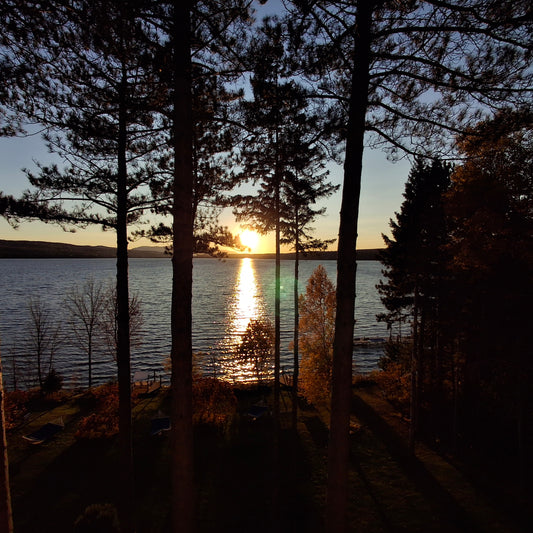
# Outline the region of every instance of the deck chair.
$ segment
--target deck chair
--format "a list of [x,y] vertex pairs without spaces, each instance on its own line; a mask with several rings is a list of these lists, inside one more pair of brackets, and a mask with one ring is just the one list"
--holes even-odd
[[23,436],[24,439],[27,440],[33,444],[40,444],[46,442],[52,438],[55,434],[64,429],[64,424],[62,419],[57,423],[47,423],[42,426],[37,430],[27,435]]
[[150,434],[151,436],[162,435],[162,433],[171,429],[170,418],[167,416],[159,416],[152,419],[151,422],[151,429]]

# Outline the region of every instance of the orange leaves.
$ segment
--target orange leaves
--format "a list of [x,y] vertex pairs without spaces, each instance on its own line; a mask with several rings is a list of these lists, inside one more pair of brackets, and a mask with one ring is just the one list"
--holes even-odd
[[222,427],[227,425],[231,420],[237,409],[237,400],[230,384],[219,379],[206,377],[195,379],[193,383],[193,422],[196,424],[207,424]]
[[300,348],[302,355],[300,385],[300,389],[304,397],[311,403],[319,403],[328,401],[331,387],[332,356],[335,319],[335,289],[323,266],[319,265],[308,280],[306,294],[300,297],[300,315],[299,332]]
[[87,395],[95,404],[94,412],[81,420],[76,433],[77,438],[95,439],[112,437],[117,434],[119,430],[118,407],[119,403],[118,392],[118,384],[114,383],[103,385],[90,390]]
[[6,428],[8,430],[15,428],[22,420],[28,411],[27,404],[34,394],[32,391],[21,391],[17,390],[10,392],[6,392],[4,398],[4,405]]

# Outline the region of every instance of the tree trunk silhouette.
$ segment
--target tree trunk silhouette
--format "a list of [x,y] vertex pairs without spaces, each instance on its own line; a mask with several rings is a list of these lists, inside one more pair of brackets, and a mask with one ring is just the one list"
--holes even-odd
[[1,355],[0,357],[0,531],[7,533],[13,533],[13,524],[11,506],[11,501],[9,477],[9,466],[7,448],[4,403],[4,391]]
[[411,365],[410,386],[410,415],[409,438],[409,450],[414,451],[418,422],[418,409],[419,379],[418,371],[419,369],[419,357],[420,353],[419,346],[420,341],[419,326],[419,297],[418,278],[415,282],[414,295],[414,303],[412,339]]
[[130,336],[129,331],[129,308],[128,251],[127,220],[128,206],[126,151],[127,142],[126,123],[126,89],[127,79],[125,70],[123,70],[119,93],[118,165],[117,180],[117,265],[116,278],[117,300],[117,356],[119,395],[119,435],[121,490],[119,511],[122,530],[126,532],[133,531],[133,510],[134,486],[131,408]]
[[[295,432],[297,428],[298,406],[298,392],[299,370],[299,296],[298,292],[299,272],[299,247],[300,245],[298,232],[296,232],[295,241],[295,253],[294,276],[294,286],[293,290],[294,298],[294,325],[293,348],[293,371],[292,394],[292,427]],[[298,227],[298,219],[297,217],[295,226]]]
[[347,522],[349,454],[349,428],[351,393],[356,271],[356,254],[357,232],[365,127],[365,119],[368,101],[371,37],[370,31],[373,7],[373,2],[359,1],[357,12],[357,31],[354,42],[354,64],[351,82],[351,92],[347,134],[338,247],[337,276],[337,296],[333,358],[330,436],[328,451],[328,474],[326,520],[327,531],[332,532],[346,532]]
[[171,356],[172,411],[171,415],[172,471],[171,475],[173,496],[172,515],[172,527],[174,532],[189,533],[193,531],[194,513],[193,457],[192,399],[192,315],[191,311],[192,295],[193,217],[193,137],[191,75],[190,16],[191,1],[174,1],[174,63],[173,67],[174,81],[174,113],[173,117],[174,147],[173,217],[173,251],[172,264],[173,272],[171,318],[172,341]]

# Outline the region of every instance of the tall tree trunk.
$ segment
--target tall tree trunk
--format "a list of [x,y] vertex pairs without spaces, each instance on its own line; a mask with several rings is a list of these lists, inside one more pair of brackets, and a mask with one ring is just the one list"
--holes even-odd
[[92,332],[90,333],[88,344],[88,386],[90,390],[92,387],[92,336]]
[[274,367],[274,415],[276,428],[276,432],[279,432],[280,416],[280,331],[281,327],[280,310],[281,289],[280,270],[280,235],[281,231],[280,224],[280,181],[279,176],[276,176],[275,205],[276,217],[275,240],[275,332]]
[[410,415],[409,438],[409,447],[412,452],[414,451],[418,420],[418,398],[419,388],[418,383],[419,377],[418,375],[419,365],[418,361],[419,357],[419,342],[420,342],[418,318],[419,310],[419,299],[418,278],[415,282],[414,295],[413,327],[412,332],[411,372],[410,379],[411,396],[410,401]]
[[130,340],[128,252],[127,220],[128,206],[126,148],[127,144],[126,115],[126,94],[127,74],[123,68],[119,97],[118,169],[117,178],[117,254],[116,277],[117,307],[117,356],[119,395],[119,433],[121,490],[119,511],[122,530],[126,532],[133,531],[133,515],[134,483],[132,437],[131,402]]
[[[276,214],[275,243],[275,316],[274,373],[274,431],[273,454],[273,481],[272,504],[272,515],[273,531],[279,531],[280,525],[280,436],[281,432],[280,417],[280,332],[281,328],[280,307],[281,293],[280,250],[281,225],[280,216],[280,181],[279,164],[277,161],[275,175],[276,184],[275,193],[275,210]],[[276,147],[277,145],[277,130],[276,132]]]
[[297,212],[295,225],[296,229],[295,248],[294,279],[294,285],[293,289],[294,297],[294,326],[293,349],[293,372],[292,395],[292,427],[295,432],[297,428],[298,404],[299,359],[299,295],[298,291],[299,273],[299,227],[298,214]]
[[171,441],[172,445],[172,488],[173,492],[172,525],[174,532],[189,533],[193,531],[194,517],[193,435],[192,416],[192,276],[193,238],[193,137],[191,75],[190,16],[191,1],[174,0],[174,115],[173,119],[174,141],[173,226],[173,276],[171,313],[172,345],[171,349],[172,417]]
[[13,533],[13,525],[11,505],[10,485],[9,480],[9,466],[7,448],[4,403],[4,390],[3,383],[2,362],[0,356],[0,532]]
[[331,533],[341,533],[347,530],[349,450],[349,433],[355,300],[357,230],[365,128],[365,119],[368,100],[371,36],[370,30],[374,2],[361,0],[357,3],[357,27],[354,43],[354,62],[348,123],[338,247],[336,314],[333,359],[330,436],[328,452],[328,472],[326,522],[327,530]]

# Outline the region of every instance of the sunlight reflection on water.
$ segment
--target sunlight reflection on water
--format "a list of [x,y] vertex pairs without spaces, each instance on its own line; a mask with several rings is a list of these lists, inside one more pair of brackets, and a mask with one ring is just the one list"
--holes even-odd
[[253,369],[250,364],[245,364],[235,357],[236,349],[251,320],[257,320],[265,317],[265,310],[264,299],[258,284],[254,267],[253,260],[249,258],[242,258],[239,271],[228,310],[228,322],[224,338],[219,344],[219,349],[222,354],[217,363],[219,373],[226,379],[236,382],[250,381],[253,377]]

